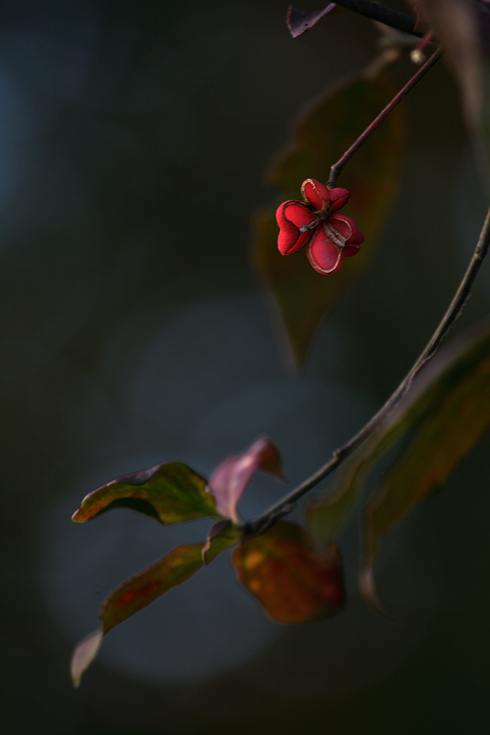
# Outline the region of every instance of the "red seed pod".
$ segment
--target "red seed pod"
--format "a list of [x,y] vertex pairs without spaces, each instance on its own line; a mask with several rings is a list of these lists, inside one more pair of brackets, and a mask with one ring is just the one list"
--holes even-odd
[[278,248],[282,255],[289,255],[306,247],[308,260],[316,271],[323,274],[330,274],[339,271],[345,257],[351,257],[357,253],[364,238],[354,221],[349,216],[334,214],[348,202],[350,194],[347,189],[337,188],[330,189],[316,179],[306,179],[300,188],[305,201],[289,200],[280,205],[276,213],[276,217],[280,230],[278,240]]

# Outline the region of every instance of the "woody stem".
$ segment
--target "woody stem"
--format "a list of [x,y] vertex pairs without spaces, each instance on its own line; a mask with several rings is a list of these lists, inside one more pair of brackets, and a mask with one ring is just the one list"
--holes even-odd
[[442,57],[442,52],[439,48],[418,70],[409,81],[397,94],[375,119],[370,124],[353,144],[331,168],[328,186],[332,188],[335,187],[338,176],[348,162],[364,143],[367,139],[407,94],[434,65]]
[[375,432],[395,406],[399,403],[409,390],[415,377],[432,358],[452,327],[461,315],[470,297],[473,284],[490,245],[490,209],[489,209],[475,249],[465,274],[447,310],[428,343],[412,367],[396,389],[373,417],[345,444],[333,452],[330,460],[278,502],[259,516],[244,524],[242,531],[244,539],[262,533],[293,510],[297,501],[329,475],[369,437]]

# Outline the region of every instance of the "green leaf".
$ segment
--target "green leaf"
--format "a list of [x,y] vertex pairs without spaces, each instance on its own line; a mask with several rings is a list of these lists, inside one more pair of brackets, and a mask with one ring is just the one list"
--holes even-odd
[[388,74],[383,72],[373,79],[357,75],[324,94],[307,108],[295,126],[290,144],[277,156],[268,173],[268,180],[281,191],[275,207],[257,212],[252,222],[252,260],[258,275],[277,303],[296,364],[302,365],[313,336],[321,321],[347,288],[366,268],[394,197],[401,164],[405,135],[405,116],[403,103],[395,109],[356,154],[341,174],[339,185],[352,193],[344,213],[353,217],[366,238],[359,254],[347,260],[339,272],[331,276],[320,275],[312,269],[303,251],[284,258],[278,251],[275,209],[281,201],[300,198],[300,187],[305,178],[314,178],[325,182],[332,166],[394,96],[397,90]]
[[282,623],[302,623],[340,613],[344,605],[344,593],[341,557],[337,546],[333,545],[323,553],[316,552],[311,547],[308,536],[302,527],[294,523],[281,521],[263,535],[247,540],[233,552],[233,560],[239,579],[257,598],[271,618]]
[[207,541],[202,550],[202,558],[205,565],[207,565],[216,558],[217,555],[228,548],[237,544],[241,541],[241,534],[238,529],[234,526],[230,520],[223,520],[217,522],[211,529],[208,535]]
[[308,529],[317,543],[323,545],[336,538],[362,501],[369,478],[390,451],[394,454],[391,467],[366,505],[363,514],[363,550],[361,587],[368,600],[377,605],[372,566],[382,537],[429,494],[443,485],[457,465],[476,443],[490,424],[490,323],[487,322],[439,354],[413,382],[409,392],[376,431],[342,467],[337,480],[327,493],[310,501],[306,515]]
[[184,464],[171,461],[112,481],[92,492],[84,498],[80,507],[73,515],[72,520],[76,522],[83,522],[93,518],[103,512],[116,507],[128,507],[146,514],[164,523],[175,523],[205,517],[222,518],[221,514],[217,511],[215,500],[207,485],[207,481]]
[[103,636],[115,627],[148,605],[173,587],[185,581],[201,568],[203,544],[192,544],[176,548],[165,557],[120,585],[104,602],[99,613],[100,629],[80,642],[75,649],[72,658],[71,671],[75,687],[79,685],[82,674],[94,659],[99,649]]
[[372,564],[378,549],[380,538],[426,497],[435,490],[443,486],[458,464],[475,445],[490,424],[490,330],[487,324],[483,333],[447,365],[445,373],[438,377],[446,390],[433,392],[431,404],[410,441],[403,449],[390,470],[385,474],[376,491],[366,505],[364,515],[364,541],[363,564],[365,568]]

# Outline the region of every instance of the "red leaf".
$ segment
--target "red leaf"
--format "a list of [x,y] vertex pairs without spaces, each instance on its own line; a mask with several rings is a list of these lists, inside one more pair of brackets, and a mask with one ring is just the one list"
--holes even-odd
[[323,553],[313,550],[305,530],[299,525],[281,520],[265,534],[246,541],[233,552],[233,559],[240,581],[255,595],[271,618],[282,623],[301,623],[338,614],[344,607],[344,592],[341,557],[337,545],[332,545]]
[[261,469],[283,479],[280,456],[276,448],[269,439],[262,437],[241,454],[233,455],[224,460],[214,471],[209,483],[216,501],[216,505],[219,513],[239,524],[239,519],[236,512],[236,506],[257,469]]

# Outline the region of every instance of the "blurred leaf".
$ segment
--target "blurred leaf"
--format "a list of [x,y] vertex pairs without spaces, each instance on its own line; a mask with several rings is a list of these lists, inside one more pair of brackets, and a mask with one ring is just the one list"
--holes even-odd
[[[296,364],[301,366],[317,327],[351,282],[355,280],[366,267],[396,191],[405,137],[405,115],[403,103],[395,109],[362,147],[342,173],[338,184],[352,192],[345,213],[352,216],[366,238],[359,255],[346,261],[342,269],[330,277],[315,272],[307,261],[305,251],[285,257],[278,253],[275,208],[260,211],[254,218],[252,225],[252,261],[266,288],[272,293],[279,307],[281,319],[285,327]],[[299,198],[301,184],[307,177],[326,182],[332,166],[394,96],[397,90],[388,74],[382,71],[374,80],[356,76],[324,94],[305,110],[295,126],[291,143],[280,153],[269,170],[268,181],[280,190],[280,201]]]
[[83,522],[93,518],[102,512],[117,507],[128,507],[146,514],[164,523],[175,523],[205,517],[221,517],[217,510],[214,498],[210,492],[205,479],[183,464],[175,462],[158,464],[151,468],[111,481],[86,496],[83,500],[79,510],[74,513],[72,520],[76,522]]
[[377,490],[366,504],[364,515],[364,540],[363,567],[371,565],[376,554],[380,538],[428,495],[444,485],[450,475],[463,458],[476,444],[490,424],[490,331],[487,326],[486,335],[462,353],[447,369],[452,380],[442,395],[438,395],[411,440],[391,468],[382,479]]
[[208,535],[206,543],[202,550],[202,555],[203,563],[207,565],[216,558],[217,555],[228,548],[239,543],[241,539],[241,534],[233,525],[230,520],[223,520],[217,522],[211,529]]
[[173,587],[185,581],[201,568],[203,544],[192,544],[176,548],[165,557],[125,582],[107,597],[102,606],[99,614],[100,622],[100,630],[92,634],[80,642],[73,652],[71,670],[75,686],[79,685],[82,674],[94,659],[99,649],[103,636],[115,627],[148,605]]
[[257,469],[261,469],[283,479],[280,456],[278,450],[268,438],[261,437],[242,453],[230,456],[220,463],[213,473],[209,483],[212,492],[216,500],[217,509],[222,516],[232,519],[236,523],[240,523],[236,511],[236,506]]
[[478,31],[474,12],[468,0],[445,0],[443,4],[438,0],[416,0],[413,4],[418,12],[429,28],[433,30],[438,41],[444,47],[445,57],[454,74],[459,85],[463,106],[464,116],[472,129],[479,125],[482,96],[482,83]]
[[362,450],[362,457],[356,453],[352,458],[345,461],[336,482],[329,488],[328,492],[312,498],[307,504],[305,510],[305,520],[307,529],[316,545],[321,548],[325,548],[338,538],[360,503],[363,495],[365,474],[386,447],[390,446],[395,439],[390,433],[386,442],[376,443],[374,447],[372,440],[364,446],[366,454]]
[[436,37],[443,47],[448,66],[458,84],[462,106],[462,111],[470,133],[479,145],[483,142],[483,153],[486,157],[485,183],[488,190],[488,183],[490,164],[490,5],[487,0],[471,3],[466,0],[445,0],[444,4],[437,0],[417,0],[416,7],[427,26],[433,29]]
[[290,32],[293,38],[297,37],[313,27],[324,17],[337,7],[335,3],[330,3],[324,10],[313,12],[306,12],[292,5],[289,6],[287,16],[287,24]]
[[372,566],[381,537],[396,524],[425,497],[444,483],[460,461],[476,443],[490,423],[490,324],[488,322],[439,354],[414,381],[409,392],[378,429],[343,466],[336,482],[327,493],[310,501],[307,510],[307,526],[314,540],[322,546],[337,536],[361,502],[370,476],[389,451],[396,452],[389,471],[367,503],[363,517],[363,569],[361,579],[363,592],[370,602],[376,603]]
[[101,630],[97,630],[85,638],[76,646],[71,659],[70,671],[73,683],[76,688],[81,684],[81,678],[84,672],[95,658],[99,650],[102,640],[103,634]]
[[179,546],[162,559],[123,583],[105,600],[100,611],[101,628],[104,634],[152,602],[173,587],[185,581],[202,567],[202,544],[191,544],[183,546]]
[[338,549],[334,544],[323,554],[312,551],[305,529],[294,523],[280,521],[265,534],[246,541],[233,552],[233,561],[240,580],[257,598],[271,618],[281,623],[301,623],[337,614],[344,607],[344,593],[341,557]]

